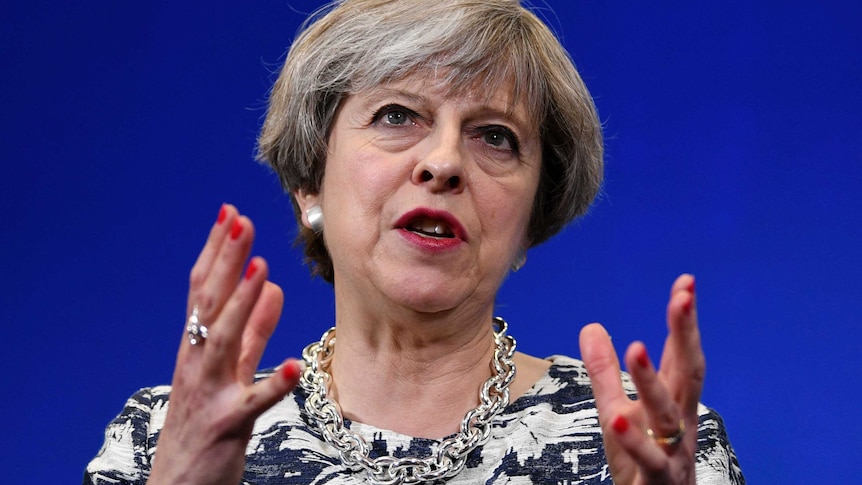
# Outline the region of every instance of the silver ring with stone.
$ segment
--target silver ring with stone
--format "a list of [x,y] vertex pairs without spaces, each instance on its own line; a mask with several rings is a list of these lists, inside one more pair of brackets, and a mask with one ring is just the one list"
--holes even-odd
[[196,304],[191,314],[188,319],[186,330],[189,341],[192,346],[198,345],[200,343],[202,344],[204,340],[208,337],[208,330],[207,326],[201,323],[199,317],[199,310]]

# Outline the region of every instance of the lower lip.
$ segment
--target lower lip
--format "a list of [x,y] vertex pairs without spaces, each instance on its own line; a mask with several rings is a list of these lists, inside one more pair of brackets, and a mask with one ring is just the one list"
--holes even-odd
[[458,238],[439,238],[425,237],[411,231],[404,229],[400,229],[399,231],[402,237],[412,244],[427,252],[438,253],[453,249],[459,246],[463,241]]

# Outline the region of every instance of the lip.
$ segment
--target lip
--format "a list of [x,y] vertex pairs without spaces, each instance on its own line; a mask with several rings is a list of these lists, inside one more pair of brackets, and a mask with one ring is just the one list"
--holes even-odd
[[[464,242],[468,241],[467,233],[462,224],[449,212],[420,207],[409,211],[404,214],[396,221],[395,226],[406,239],[426,249],[434,251],[438,251],[457,246]],[[444,222],[451,230],[454,237],[450,238],[433,238],[421,236],[407,229],[409,224],[415,219],[435,219]]]

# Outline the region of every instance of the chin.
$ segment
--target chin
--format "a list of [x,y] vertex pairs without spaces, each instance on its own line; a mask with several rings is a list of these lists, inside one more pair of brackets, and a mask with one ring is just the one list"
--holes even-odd
[[475,295],[475,286],[468,284],[468,281],[458,281],[451,278],[429,278],[414,274],[396,281],[392,281],[388,293],[391,300],[402,306],[420,313],[438,313],[448,311],[457,308],[467,300],[470,295]]

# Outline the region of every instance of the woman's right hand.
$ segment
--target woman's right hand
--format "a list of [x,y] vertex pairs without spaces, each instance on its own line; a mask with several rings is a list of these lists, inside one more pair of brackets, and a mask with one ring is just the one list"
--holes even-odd
[[267,280],[268,272],[266,261],[259,257],[252,257],[244,273],[242,268],[249,255],[254,237],[254,227],[249,219],[239,214],[233,206],[224,204],[191,273],[186,319],[197,306],[200,323],[208,327],[208,337],[192,346],[183,324],[183,334],[177,358],[167,416],[160,434],[149,483],[180,484],[236,484],[241,480],[245,459],[245,452],[256,418],[280,400],[298,384],[300,371],[297,362],[288,359],[272,377],[253,383],[253,377],[267,342],[275,328],[282,309],[283,295],[281,288]]

